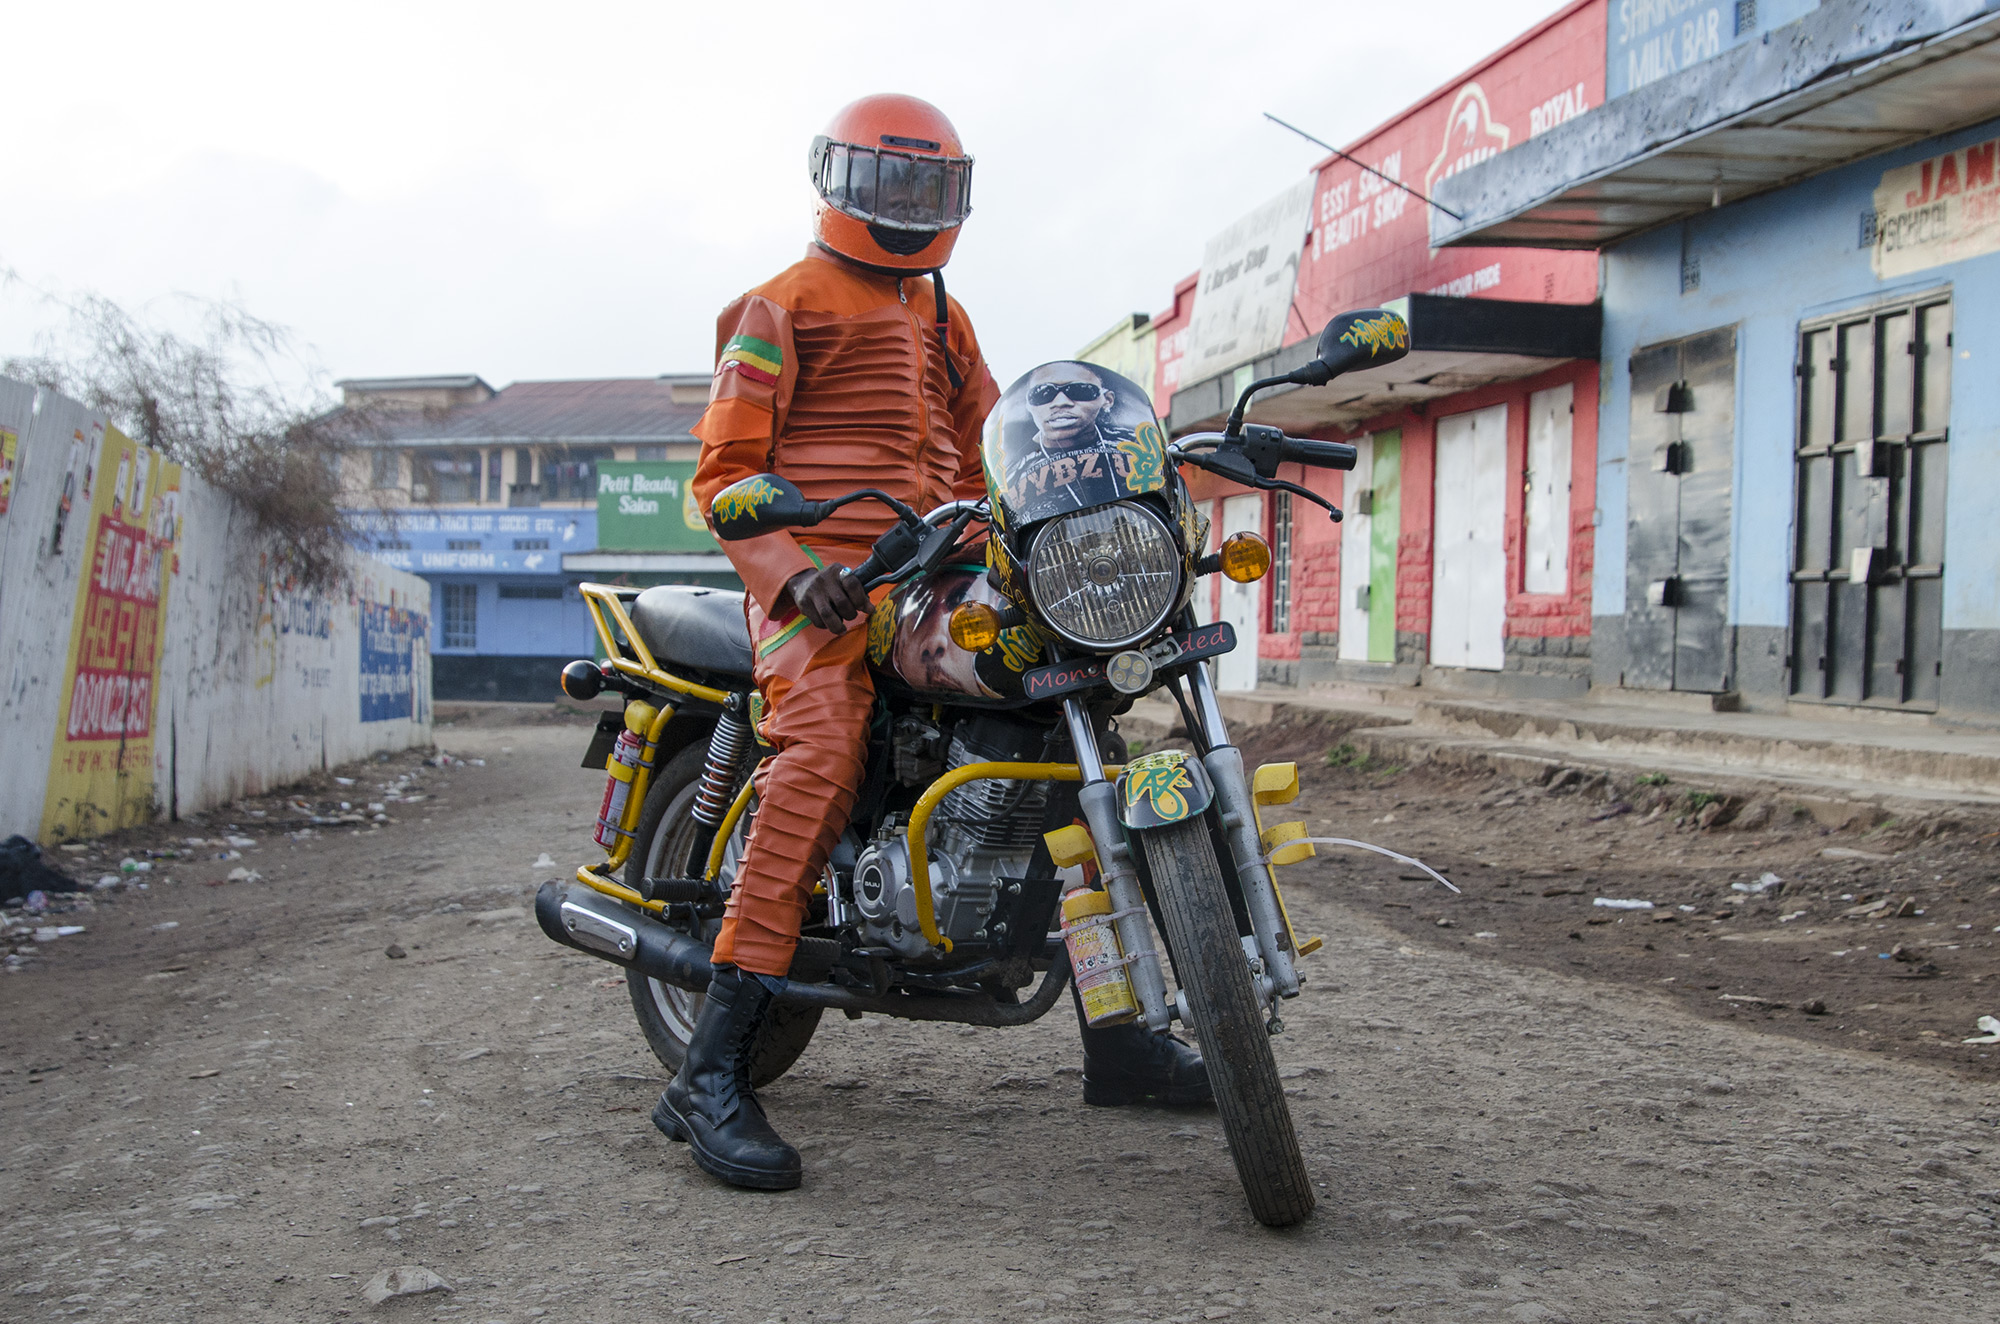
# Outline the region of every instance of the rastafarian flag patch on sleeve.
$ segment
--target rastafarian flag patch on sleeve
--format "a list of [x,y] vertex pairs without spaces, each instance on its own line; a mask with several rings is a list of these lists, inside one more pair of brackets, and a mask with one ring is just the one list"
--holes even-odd
[[776,385],[783,370],[783,353],[778,347],[766,341],[745,334],[737,334],[726,343],[718,363],[718,372],[734,371],[751,380],[766,385]]

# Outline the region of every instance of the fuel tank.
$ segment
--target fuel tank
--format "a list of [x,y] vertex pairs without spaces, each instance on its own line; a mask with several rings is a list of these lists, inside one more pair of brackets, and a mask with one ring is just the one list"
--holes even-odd
[[985,566],[945,565],[927,577],[901,585],[875,606],[868,621],[869,658],[877,673],[919,696],[944,701],[967,699],[989,702],[1023,701],[1022,672],[1044,661],[1041,635],[1031,624],[1009,628],[990,649],[974,654],[958,647],[949,634],[951,612],[967,602],[984,602],[1003,610],[1008,604],[1004,596],[989,584]]

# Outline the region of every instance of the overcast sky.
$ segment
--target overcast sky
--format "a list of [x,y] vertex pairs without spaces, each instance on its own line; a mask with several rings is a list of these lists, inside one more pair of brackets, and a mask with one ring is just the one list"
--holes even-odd
[[[133,309],[165,310],[176,292],[233,299],[296,332],[332,377],[477,372],[491,382],[707,370],[718,308],[800,256],[810,233],[805,146],[838,106],[869,91],[909,91],[942,107],[977,158],[973,212],[948,273],[1003,383],[1036,362],[1065,355],[1127,312],[1164,309],[1175,280],[1197,268],[1205,238],[1299,177],[1323,154],[1260,118],[1267,109],[1338,144],[1359,135],[1559,7],[1555,0],[1405,0],[1405,4],[917,3],[394,4],[72,3],[10,10],[8,181],[0,216],[0,264],[43,291],[103,293]],[[28,350],[50,314],[18,285],[0,296],[0,357]]]

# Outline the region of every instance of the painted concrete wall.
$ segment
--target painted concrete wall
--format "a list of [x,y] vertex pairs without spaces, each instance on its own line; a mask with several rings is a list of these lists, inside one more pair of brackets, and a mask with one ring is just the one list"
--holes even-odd
[[[1789,575],[1792,554],[1797,334],[1801,321],[1949,285],[1954,304],[1949,496],[1946,509],[1945,631],[2000,631],[2000,529],[1990,514],[1990,494],[2000,479],[2000,254],[1985,255],[1886,281],[1875,277],[1861,223],[1884,171],[1995,137],[2000,120],[1857,162],[1777,193],[1731,205],[1631,241],[1603,255],[1604,328],[1594,603],[1598,636],[1617,636],[1626,595],[1628,454],[1631,404],[1628,359],[1638,348],[1733,324],[1738,330],[1735,486],[1727,619],[1739,629],[1784,631],[1789,625]],[[1683,255],[1699,263],[1699,288],[1682,293]],[[1739,668],[1762,664],[1739,643]]]
[[[428,743],[430,737],[429,586],[417,577],[356,554],[348,587],[312,594],[286,585],[253,550],[258,544],[247,513],[191,473],[180,480],[176,530],[158,546],[166,603],[158,634],[158,678],[152,692],[150,765],[126,768],[133,799],[162,815],[179,815],[218,805],[375,752]],[[50,773],[67,717],[60,702],[82,579],[94,571],[87,504],[72,508],[60,549],[51,548],[74,436],[100,447],[116,431],[74,401],[0,378],[0,428],[19,432],[8,508],[0,517],[0,835],[87,836],[94,820],[88,804],[70,812],[50,799]]]

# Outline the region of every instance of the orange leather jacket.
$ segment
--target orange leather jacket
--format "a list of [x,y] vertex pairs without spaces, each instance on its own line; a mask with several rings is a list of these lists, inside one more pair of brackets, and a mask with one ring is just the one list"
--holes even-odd
[[[831,499],[860,487],[878,487],[922,513],[951,498],[978,498],[985,493],[979,450],[981,426],[1000,396],[963,309],[948,297],[948,345],[962,386],[953,388],[937,335],[935,295],[929,278],[884,276],[843,262],[814,246],[802,261],[731,303],[718,318],[716,372],[707,409],[693,430],[703,443],[692,490],[705,511],[728,484],[761,472],[777,473],[795,483],[809,500]],[[856,502],[810,530],[786,530],[722,545],[750,593],[772,617],[790,605],[783,592],[792,577],[819,564],[818,550],[833,551],[842,563],[855,563],[894,518],[879,502]]]

